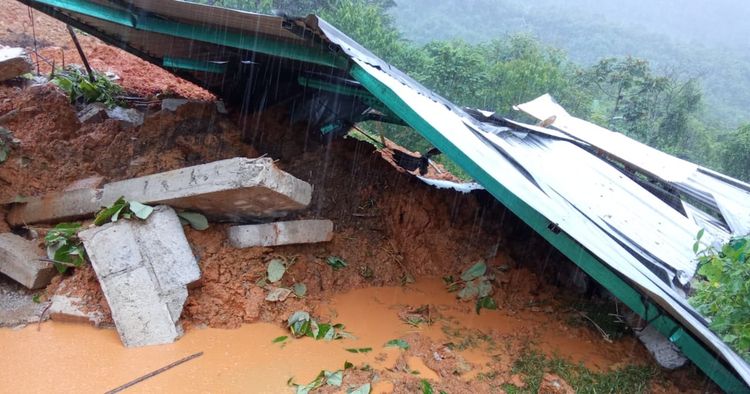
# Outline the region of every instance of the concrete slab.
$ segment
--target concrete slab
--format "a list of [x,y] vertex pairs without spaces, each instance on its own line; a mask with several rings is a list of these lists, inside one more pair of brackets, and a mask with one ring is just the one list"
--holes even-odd
[[32,70],[32,65],[24,49],[0,46],[0,81],[4,81],[10,79],[18,77]]
[[94,214],[102,207],[101,190],[95,188],[85,187],[79,189],[50,193],[40,197],[31,197],[27,199],[26,203],[14,205],[6,216],[6,221],[13,226],[37,223],[55,223],[80,219]]
[[333,235],[333,223],[329,220],[298,220],[296,221],[287,221],[253,225],[232,226],[228,230],[228,237],[231,244],[237,248],[242,248],[264,246],[273,246],[293,244],[327,242],[331,240]]
[[35,289],[43,287],[49,284],[56,271],[52,264],[37,260],[41,257],[46,257],[45,253],[36,243],[14,234],[10,233],[2,233],[0,236],[0,272],[6,275],[29,289]]
[[111,310],[113,319],[123,344],[128,347],[134,347],[170,343],[181,336],[182,330],[178,320],[187,296],[187,285],[199,279],[200,271],[184,233],[183,228],[175,211],[168,206],[157,206],[147,221],[124,220],[83,231],[79,235],[83,242]]
[[266,217],[282,217],[289,212],[306,208],[310,204],[312,189],[311,185],[275,167],[269,158],[252,159],[244,158],[234,158],[107,184],[101,189],[95,178],[80,181],[72,191],[69,186],[65,191],[52,193],[39,197],[28,198],[26,203],[13,205],[6,219],[12,226],[39,223],[55,223],[91,217],[103,206],[108,206],[115,202],[120,196],[147,204],[163,204],[188,210],[199,211],[214,220],[241,221]]
[[118,182],[105,185],[102,199],[105,204],[113,202],[122,195],[127,199],[152,204],[165,204],[173,207],[198,211],[215,220],[239,221],[259,217],[281,217],[289,212],[306,208],[310,204],[312,189],[311,185],[275,167],[271,158],[250,159],[246,158],[233,158]]
[[86,304],[80,298],[61,295],[54,295],[50,300],[51,304],[48,312],[49,318],[55,321],[78,323],[86,323],[99,327],[104,319],[100,312],[84,312],[82,306]]

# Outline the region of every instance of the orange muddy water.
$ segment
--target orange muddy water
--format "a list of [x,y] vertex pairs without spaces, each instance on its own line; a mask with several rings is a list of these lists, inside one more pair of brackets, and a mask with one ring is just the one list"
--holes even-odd
[[[509,370],[521,343],[529,341],[546,353],[564,355],[595,370],[605,370],[616,364],[643,362],[642,352],[630,338],[609,344],[587,329],[569,327],[552,314],[526,311],[484,311],[478,316],[470,304],[458,302],[454,295],[446,291],[441,279],[426,279],[405,287],[364,288],[335,296],[332,300],[318,305],[313,313],[319,320],[343,323],[354,338],[327,342],[305,338],[272,344],[274,338],[289,334],[282,325],[262,323],[245,325],[238,329],[192,329],[174,344],[133,349],[123,348],[115,330],[94,328],[86,325],[49,322],[42,324],[40,331],[35,324],[19,330],[0,329],[0,392],[101,392],[112,389],[188,355],[203,351],[204,355],[131,387],[127,392],[292,392],[285,382],[293,377],[295,382],[308,383],[321,369],[340,370],[346,360],[358,365],[368,364],[376,370],[395,369],[403,350],[383,345],[391,339],[402,338],[413,344],[403,359],[409,372],[437,382],[447,372],[429,368],[439,357],[431,350],[416,343],[423,341],[434,344],[465,343],[456,350],[468,366],[462,376],[469,380],[479,373],[495,369]],[[399,312],[429,304],[428,318],[433,324],[406,324],[399,316]],[[390,392],[397,383],[385,378],[375,384],[373,392]],[[372,347],[369,353],[351,353],[345,349]]]

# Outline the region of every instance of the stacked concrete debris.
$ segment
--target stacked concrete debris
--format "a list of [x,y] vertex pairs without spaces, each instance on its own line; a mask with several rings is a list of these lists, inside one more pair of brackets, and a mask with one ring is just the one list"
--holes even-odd
[[[37,223],[54,223],[92,217],[101,207],[110,205],[123,195],[126,200],[158,205],[146,221],[122,220],[86,230],[79,233],[110,309],[118,332],[125,346],[132,347],[174,342],[182,333],[179,318],[188,295],[187,286],[200,278],[200,270],[174,208],[200,212],[213,220],[243,222],[282,217],[291,212],[305,209],[311,201],[312,186],[278,169],[269,158],[234,158],[102,185],[102,178],[91,178],[79,181],[61,191],[29,199],[24,204],[14,204],[6,219],[13,227]],[[331,241],[334,223],[327,220],[299,220],[284,222],[234,226],[229,229],[228,237],[235,247],[267,246]],[[31,289],[46,286],[54,274],[52,265],[38,259],[44,255],[36,243],[13,234],[1,234],[0,239],[0,270]],[[50,310],[53,318],[90,321],[98,326],[102,316],[81,310],[81,300],[55,294]]]
[[108,303],[120,337],[125,346],[132,347],[170,343],[183,334],[178,321],[188,294],[186,286],[200,278],[200,270],[186,238],[176,212],[170,207],[158,206],[145,222],[123,220],[90,229],[79,233]]

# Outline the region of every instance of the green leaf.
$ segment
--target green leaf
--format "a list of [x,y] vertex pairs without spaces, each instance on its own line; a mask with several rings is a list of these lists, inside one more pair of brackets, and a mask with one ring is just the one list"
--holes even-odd
[[428,380],[424,379],[423,378],[420,382],[422,393],[423,394],[434,394],[433,389],[431,384]]
[[267,273],[268,281],[272,283],[277,282],[281,280],[286,270],[284,263],[278,259],[274,259],[269,262],[267,269]]
[[484,308],[484,309],[495,310],[497,309],[497,305],[493,298],[488,296],[484,297],[482,297],[477,299],[476,306],[476,313],[480,315],[480,310]]
[[266,301],[275,302],[282,302],[286,300],[292,291],[289,289],[281,287],[276,288],[272,288],[265,298]]
[[272,342],[273,343],[278,343],[286,341],[288,338],[288,336],[284,335],[285,336],[280,336],[273,339]]
[[310,328],[311,317],[310,317],[309,313],[302,311],[296,311],[289,317],[288,321],[288,325],[290,329],[294,336],[298,337],[307,335]]
[[41,294],[37,293],[32,297],[32,301],[37,304],[41,302],[40,300]]
[[353,368],[354,366],[351,362],[347,361],[345,361],[344,366],[344,370],[347,370]]
[[337,387],[341,386],[343,382],[343,371],[339,370],[337,371],[332,372],[326,371],[325,372],[324,371],[326,384]]
[[409,345],[405,340],[401,339],[393,339],[388,341],[385,345],[385,347],[398,347],[405,350],[409,349]]
[[326,261],[328,265],[332,267],[336,270],[344,268],[348,266],[348,265],[342,258],[335,256],[329,256]]
[[209,224],[207,218],[203,215],[199,213],[195,212],[184,211],[178,213],[178,217],[182,220],[186,221],[192,228],[196,230],[201,231],[205,230],[209,228]]
[[97,226],[101,226],[110,221],[116,221],[120,212],[128,204],[122,196],[110,206],[103,209],[98,212],[93,223]]
[[295,283],[292,287],[292,289],[295,295],[300,298],[304,297],[306,295],[307,289],[306,285],[303,283]]
[[371,390],[371,385],[370,383],[366,383],[354,389],[347,389],[347,394],[370,394]]
[[348,352],[353,353],[367,353],[373,350],[372,349],[371,347],[366,347],[364,348],[348,348],[344,349]]
[[153,207],[146,205],[136,201],[130,201],[129,206],[130,211],[137,217],[140,219],[145,220],[153,213],[154,209]]
[[705,231],[704,229],[700,229],[698,233],[697,234],[696,240],[700,241],[703,236]]
[[487,269],[485,261],[480,260],[461,274],[461,279],[466,282],[470,281],[484,275]]
[[475,298],[479,295],[479,288],[473,281],[465,282],[465,287],[458,292],[458,297],[464,300]]

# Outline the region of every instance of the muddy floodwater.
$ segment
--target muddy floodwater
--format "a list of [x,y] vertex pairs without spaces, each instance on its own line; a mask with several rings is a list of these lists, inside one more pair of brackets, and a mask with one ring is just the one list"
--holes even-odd
[[[446,372],[440,370],[439,358],[434,347],[447,343],[457,344],[478,333],[495,340],[477,341],[470,346],[453,347],[462,364],[462,379],[473,379],[477,374],[495,369],[507,371],[521,343],[530,340],[546,353],[564,355],[595,370],[605,370],[615,364],[628,360],[629,355],[640,354],[634,341],[628,340],[607,343],[587,331],[570,328],[549,313],[505,310],[475,312],[471,304],[459,302],[452,293],[447,292],[441,279],[424,279],[406,287],[365,288],[338,295],[329,301],[318,304],[313,312],[318,320],[344,324],[354,338],[325,342],[308,338],[287,340],[283,343],[272,343],[273,339],[289,333],[282,324],[261,323],[244,325],[238,329],[191,329],[174,344],[133,349],[123,348],[115,330],[95,328],[80,324],[49,322],[20,329],[0,329],[0,392],[104,392],[193,353],[204,351],[204,355],[131,387],[130,392],[293,392],[286,382],[293,377],[295,382],[308,383],[323,369],[340,370],[346,361],[359,365],[370,365],[374,371],[394,370],[401,359],[412,375],[438,382]],[[403,313],[424,305],[429,305],[425,323],[406,324]],[[388,381],[384,374],[374,385],[374,392],[391,392],[400,382]],[[401,337],[412,345],[408,353],[396,347],[384,347],[385,342]],[[369,347],[373,350],[366,353],[352,353],[345,349]]]

